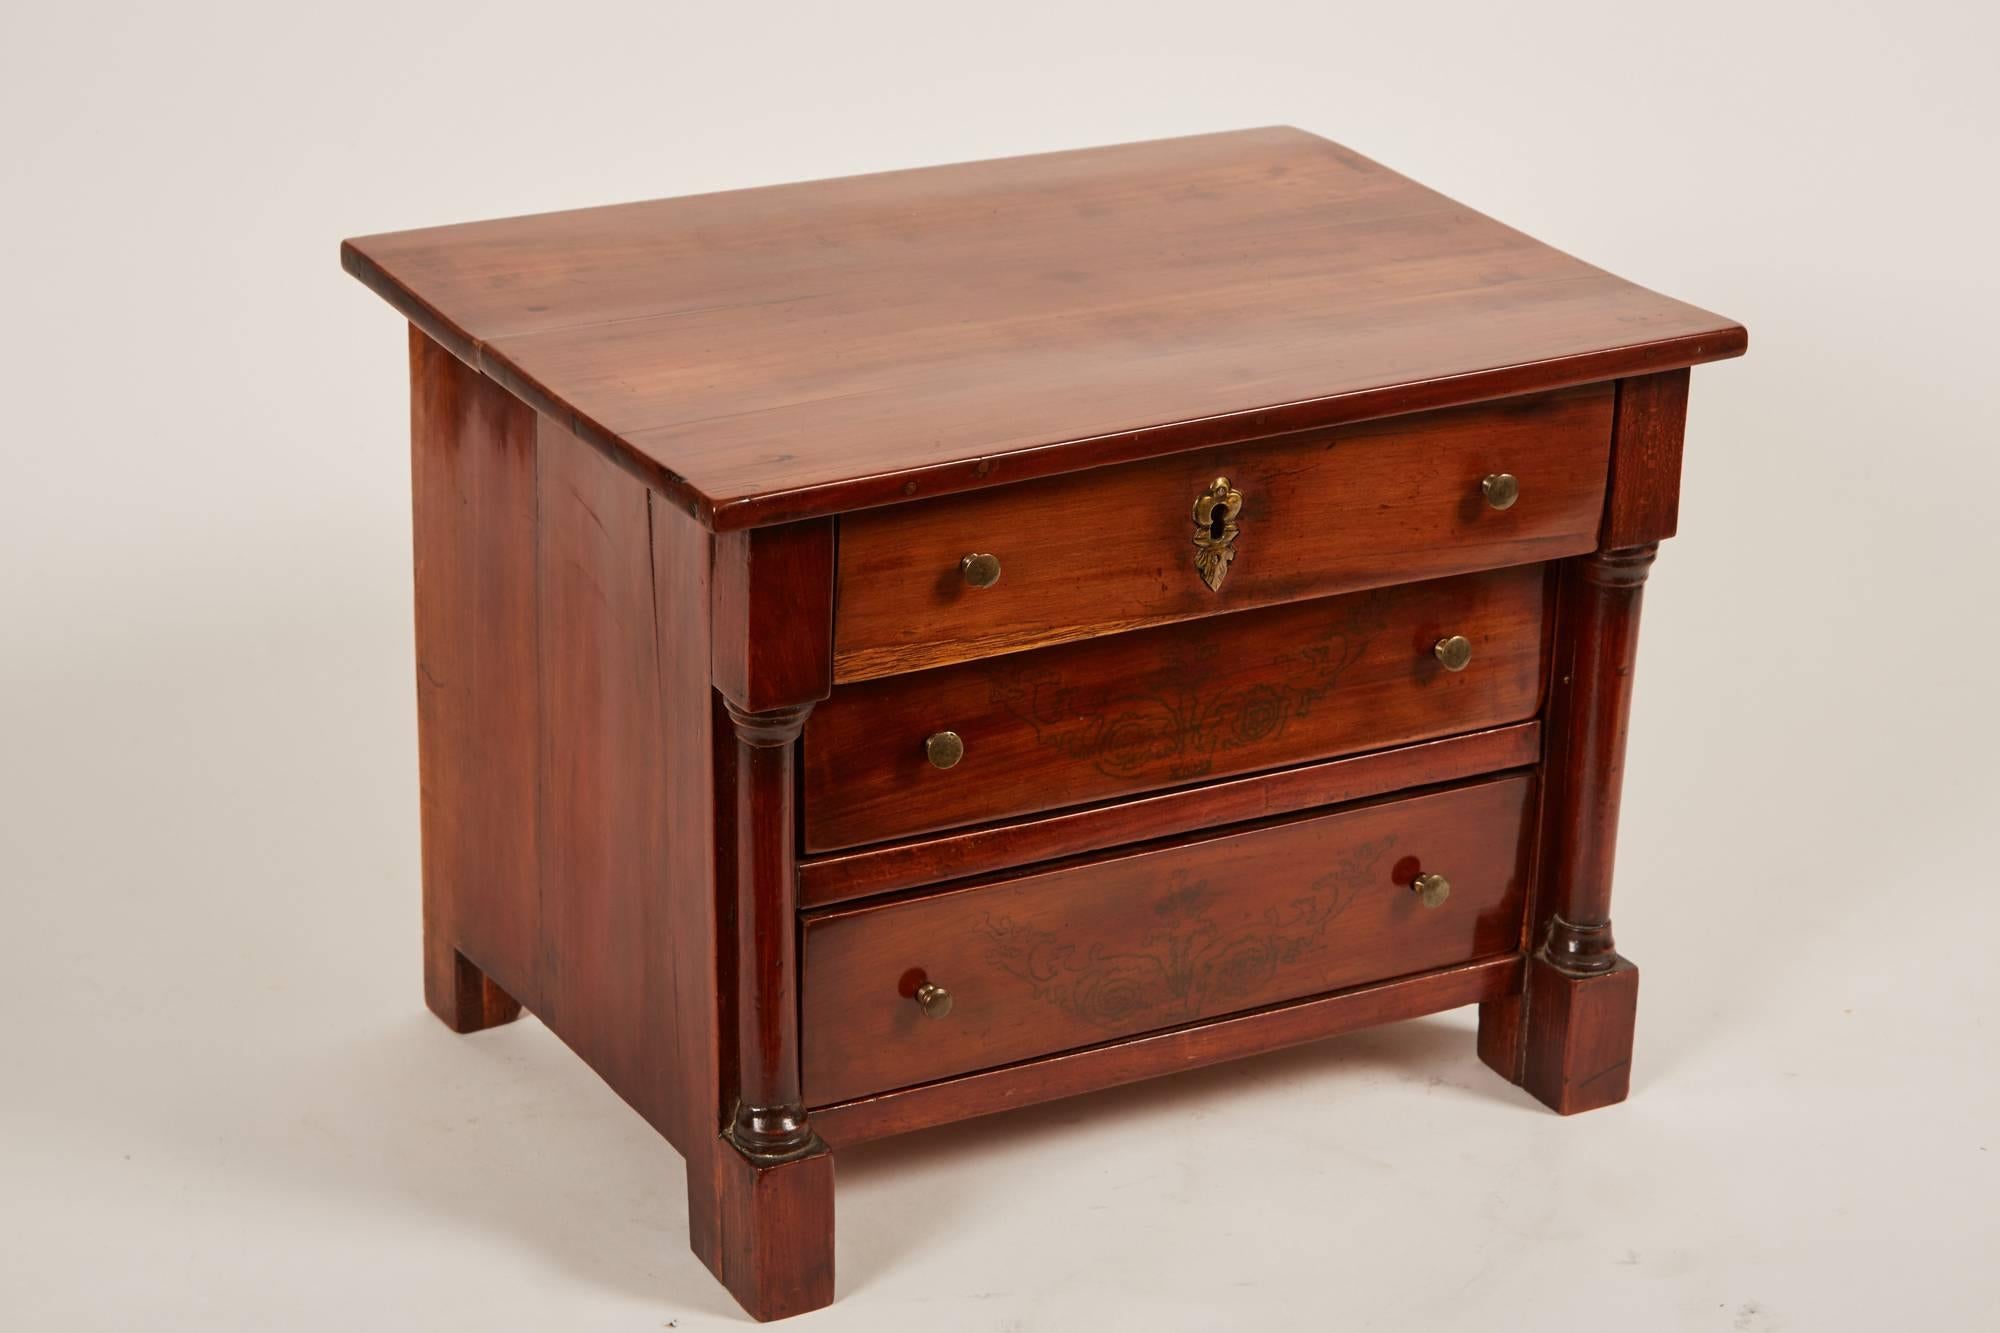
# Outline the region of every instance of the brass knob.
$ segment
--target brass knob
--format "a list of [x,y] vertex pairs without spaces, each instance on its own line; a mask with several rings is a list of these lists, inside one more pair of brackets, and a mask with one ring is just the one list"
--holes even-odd
[[966,584],[975,589],[989,588],[997,583],[1001,575],[1001,563],[997,556],[986,553],[965,554],[960,563],[961,574]]
[[945,988],[926,980],[916,987],[913,997],[925,1017],[935,1020],[943,1019],[950,1014],[953,1002],[952,994]]
[[950,769],[962,760],[965,748],[962,738],[955,731],[945,730],[928,736],[925,742],[925,751],[930,764],[939,769]]
[[1461,635],[1453,635],[1437,641],[1433,650],[1435,657],[1447,671],[1456,672],[1462,671],[1469,665],[1472,655],[1472,646],[1469,639]]
[[1496,510],[1506,510],[1516,502],[1519,496],[1519,481],[1513,474],[1499,473],[1486,476],[1481,483],[1481,491],[1491,507]]
[[1421,873],[1414,878],[1410,886],[1424,908],[1434,909],[1442,905],[1448,898],[1451,890],[1450,882],[1442,875],[1434,873]]

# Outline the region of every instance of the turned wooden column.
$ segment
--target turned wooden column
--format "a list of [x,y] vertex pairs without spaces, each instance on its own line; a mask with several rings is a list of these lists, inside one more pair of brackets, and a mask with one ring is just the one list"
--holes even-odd
[[798,1026],[797,899],[796,889],[793,748],[813,707],[809,704],[748,713],[733,702],[724,701],[735,732],[735,964],[737,1099],[727,1134],[744,1156],[769,1165],[813,1152],[819,1143],[807,1122],[801,1091]]
[[1562,565],[1546,723],[1537,874],[1527,933],[1525,978],[1519,994],[1481,1006],[1479,1048],[1483,1060],[1559,1112],[1569,1114],[1620,1102],[1628,1094],[1639,970],[1617,952],[1610,923],[1613,868],[1643,589],[1661,540],[1675,533],[1687,384],[1686,371],[1671,371],[1619,382],[1599,550]]
[[726,980],[720,1085],[715,1091],[721,1137],[707,1181],[690,1172],[690,1225],[692,1245],[749,1313],[761,1320],[786,1317],[830,1304],[834,1291],[833,1156],[810,1125],[802,1097],[799,1007],[797,852],[795,753],[813,705],[832,690],[833,523],[821,520],[716,535],[713,544],[711,679],[728,726],[717,730],[719,886],[729,919],[719,921],[717,974]]
[[1540,818],[1540,858],[1523,990],[1519,994],[1481,1007],[1479,1049],[1483,1060],[1560,1113],[1569,1114],[1620,1102],[1628,1092],[1639,970],[1615,950],[1609,908],[1642,587],[1657,547],[1648,545],[1600,551],[1567,563],[1562,571]]
[[1535,955],[1569,976],[1582,977],[1612,972],[1618,963],[1611,929],[1610,906],[1615,847],[1643,585],[1658,549],[1650,545],[1598,552],[1573,563],[1566,573],[1562,606],[1564,659],[1559,670],[1561,719],[1545,828],[1550,914]]

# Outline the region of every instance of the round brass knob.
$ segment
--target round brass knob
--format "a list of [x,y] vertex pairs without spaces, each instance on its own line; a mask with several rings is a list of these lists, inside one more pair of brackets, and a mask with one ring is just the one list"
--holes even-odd
[[983,589],[996,585],[1001,575],[1001,563],[997,556],[986,553],[965,554],[960,563],[961,574],[966,584],[974,589]]
[[1432,873],[1421,873],[1414,878],[1410,886],[1424,908],[1434,909],[1442,905],[1448,898],[1451,890],[1450,882],[1443,875]]
[[1511,507],[1519,498],[1519,481],[1513,474],[1499,473],[1486,476],[1481,483],[1482,493],[1491,507],[1496,510],[1505,510]]
[[962,738],[954,731],[946,730],[930,735],[925,742],[925,751],[930,764],[939,769],[950,769],[962,760],[965,748]]
[[1469,639],[1461,635],[1453,635],[1437,641],[1433,650],[1435,657],[1447,671],[1456,672],[1462,671],[1469,665],[1472,655],[1472,646]]
[[952,1010],[953,998],[948,990],[929,981],[924,981],[917,986],[913,997],[925,1017],[935,1020],[944,1019]]

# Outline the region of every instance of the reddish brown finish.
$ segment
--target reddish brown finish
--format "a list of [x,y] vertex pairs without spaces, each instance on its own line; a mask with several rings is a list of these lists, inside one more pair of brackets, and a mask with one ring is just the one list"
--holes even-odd
[[709,674],[711,536],[690,517],[648,493],[658,670],[660,674],[660,803],[655,816],[664,834],[664,881],[656,891],[664,900],[667,935],[653,943],[671,980],[673,1022],[653,1028],[652,1053],[682,1090],[675,1100],[686,1128],[676,1141],[686,1157],[691,1247],[714,1272],[724,1272],[722,1178],[715,1161],[732,1104],[725,1104],[724,1066],[734,1060],[724,1048],[725,947],[732,947],[722,926],[729,914],[719,901],[719,845],[730,811],[717,805],[716,757],[734,748],[718,744]]
[[1552,762],[1558,775],[1548,809],[1545,907],[1554,913],[1551,935],[1543,944],[1558,965],[1573,972],[1608,971],[1615,956],[1609,930],[1612,873],[1643,584],[1657,549],[1650,547],[1603,552],[1574,563],[1568,570],[1563,607],[1564,637],[1559,647],[1556,685],[1563,720]]
[[1746,335],[1732,322],[1654,294],[1555,251],[1330,142],[1290,128],[1272,128],[414,231],[347,241],[342,263],[457,355],[603,449],[718,530],[758,526],[1298,430],[1665,370],[1741,353]]
[[[505,1024],[520,1016],[522,1005],[456,950],[442,966],[448,970],[441,981],[432,981],[432,964],[427,957],[426,986],[427,1004],[454,1032],[466,1034]],[[438,927],[439,933],[448,934],[448,928]],[[427,915],[427,936],[432,929]]]
[[814,1125],[831,1144],[845,1146],[1303,1044],[1360,1029],[1487,1001],[1519,989],[1523,960],[1510,954],[1164,1031],[1123,1039],[1059,1055],[813,1109]]
[[791,1156],[814,1146],[799,1088],[796,912],[792,752],[811,704],[750,714],[728,705],[735,736],[735,994],[737,1103],[730,1135],[738,1148],[761,1161]]
[[[1535,959],[1525,994],[1483,1008],[1479,1049],[1483,1060],[1559,1111],[1590,1109],[1622,1098],[1626,1076],[1599,1077],[1620,1044],[1610,1034],[1622,1022],[1624,1059],[1629,1062],[1638,971],[1616,953],[1608,911],[1642,590],[1657,548],[1648,546],[1596,553],[1565,567],[1549,717],[1553,723],[1540,823],[1537,887],[1527,946]],[[1605,987],[1562,986],[1541,975],[1545,970],[1572,978],[1618,973],[1625,980]],[[1597,1061],[1605,1063],[1586,1070],[1571,1060]]]
[[1579,977],[1560,970],[1542,955],[1529,960],[1525,1007],[1528,1018],[1522,1084],[1556,1112],[1567,1115],[1608,1106],[1624,1100],[1628,1095],[1639,973],[1630,962],[1619,958],[1608,972]]
[[[737,815],[733,801],[718,811],[713,798],[710,533],[648,492],[553,422],[533,416],[417,334],[412,346],[420,650],[420,747],[425,770],[426,992],[439,1015],[462,1031],[511,1018],[516,994],[688,1157],[691,1245],[753,1312],[771,1318],[831,1299],[831,1166],[815,1140],[786,1171],[759,1170],[719,1135],[738,1104],[737,1006],[724,990],[737,942],[717,914],[717,853],[726,846],[733,905]],[[775,1072],[748,1065],[753,1086],[798,1103],[794,999],[788,991],[752,1012],[743,1030],[754,1050],[774,1031],[794,1049],[776,1054]],[[790,852],[791,815],[775,806],[750,840]],[[779,926],[768,935],[788,950],[795,931],[788,897],[771,900]],[[746,863],[789,885],[789,859],[772,865],[760,854]],[[788,800],[790,773],[750,784]],[[817,566],[830,594],[830,557]]]
[[689,1089],[657,1052],[677,1031],[676,955],[668,861],[662,687],[651,517],[647,492],[557,425],[543,418],[538,435],[537,599],[539,632],[541,981],[535,1012],[648,1119],[683,1147],[707,1128],[689,1119]]
[[750,1160],[725,1142],[714,1155],[717,1195],[724,1201],[720,1221],[721,1249],[710,1267],[747,1311],[760,1321],[786,1318],[828,1305],[834,1297],[834,1168],[832,1154],[821,1144],[804,1156],[772,1164]]
[[1528,722],[1316,764],[1057,814],[1037,819],[813,858],[799,863],[800,905],[824,906],[924,884],[973,876],[1129,843],[1301,811],[1533,764],[1541,757],[1541,725]]
[[818,520],[722,535],[715,540],[713,674],[716,689],[750,713],[825,698],[831,686],[834,527],[830,520]]
[[[1527,566],[1271,608],[838,688],[808,724],[805,749],[806,847],[817,851],[1008,817],[1520,720],[1536,711],[1544,672],[1544,570]],[[965,758],[946,771],[926,759],[925,737],[948,728],[964,738]],[[1440,639],[1457,633],[1473,640],[1473,663],[1458,673],[1444,671],[1432,650]]]
[[[1191,454],[850,516],[841,521],[835,678],[853,681],[1229,611],[1577,554],[1594,548],[1602,509],[1613,400],[1609,386],[1597,386]],[[1220,588],[1212,591],[1196,572],[1192,505],[1219,475],[1244,497],[1234,559]],[[970,552],[992,553],[1003,563],[998,584],[975,590],[960,577],[960,560]],[[1481,496],[1481,479],[1505,471],[1521,478],[1520,499],[1506,510],[1494,510]]]
[[[1481,1004],[1480,1056],[1564,1114],[1617,1102],[1628,1090],[1637,972],[1612,945],[1609,898],[1641,580],[1676,518],[1689,365],[1743,351],[1741,328],[1587,268],[1322,140],[1270,129],[443,229],[348,243],[343,262],[410,315],[426,1001],[462,1032],[533,1010],[687,1155],[691,1245],[755,1317],[778,1318],[832,1299],[832,1157],[815,1127],[850,1143],[1467,1003]],[[1220,474],[1246,494],[1235,563],[1218,593],[1192,579],[1193,495]],[[967,736],[968,758],[947,774],[923,764],[922,738],[947,725]],[[1426,654],[1447,633],[1475,638],[1472,670],[1449,677]],[[998,587],[966,591],[956,561],[975,549],[1002,557]],[[798,861],[800,852],[984,822],[967,831]],[[1513,510],[1484,505],[1478,479],[1505,469],[1523,481]],[[1427,911],[1409,890],[1420,870],[1451,877],[1450,899]],[[955,993],[949,1015],[921,1017],[924,981]]]
[[784,1317],[829,1303],[833,1292],[832,1159],[807,1122],[799,1073],[795,777],[792,759],[805,718],[830,688],[833,527],[822,520],[717,537],[711,593],[713,679],[732,738],[717,754],[718,787],[735,793],[716,838],[733,904],[720,942],[728,952],[722,1023],[731,1039],[722,1073],[726,1133],[715,1150],[716,1236],[702,1257],[747,1310],[760,1320]]
[[536,830],[537,769],[534,545],[535,415],[411,328],[410,337],[418,723],[421,804],[425,995],[430,1008],[453,1029],[465,1033],[508,1021],[520,1011],[515,997],[533,1004],[539,915]]
[[1654,544],[1676,533],[1686,408],[1690,371],[1683,369],[1619,382],[1613,454],[1599,546],[1607,550]]
[[[1525,901],[1525,835],[1532,780],[1512,777],[1180,842],[915,898],[812,913],[805,917],[803,1012],[805,1091],[811,1104],[831,1102],[1514,949]],[[954,1007],[944,1020],[927,1019],[908,995],[917,972],[952,992]],[[1422,907],[1408,886],[1419,871],[1443,872],[1453,881],[1450,900],[1436,910]]]

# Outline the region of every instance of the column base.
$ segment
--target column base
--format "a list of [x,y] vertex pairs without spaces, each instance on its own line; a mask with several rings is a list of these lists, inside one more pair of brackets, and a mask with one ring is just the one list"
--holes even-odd
[[1569,1115],[1618,1103],[1628,1096],[1639,973],[1635,965],[1620,956],[1610,970],[1583,976],[1566,973],[1540,954],[1530,959],[1524,992],[1480,1007],[1478,1051],[1482,1061],[1559,1113]]

